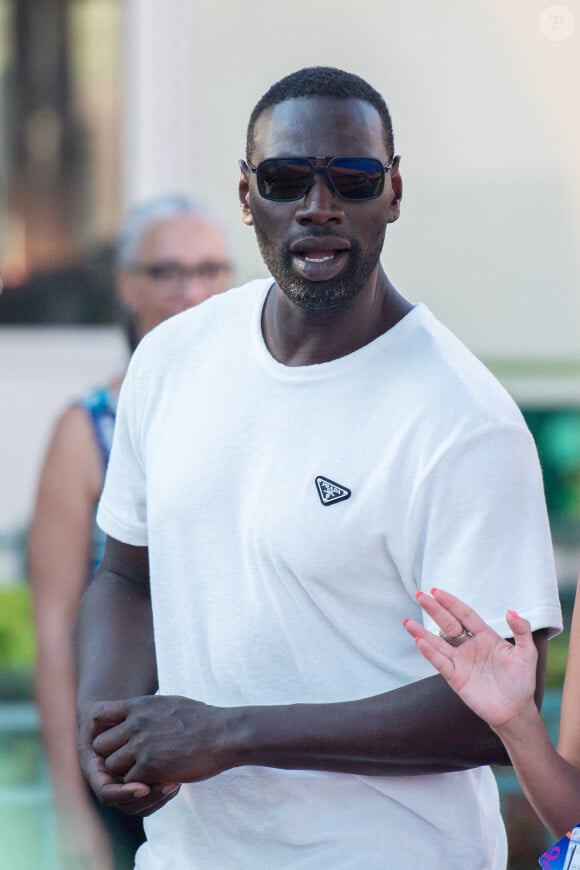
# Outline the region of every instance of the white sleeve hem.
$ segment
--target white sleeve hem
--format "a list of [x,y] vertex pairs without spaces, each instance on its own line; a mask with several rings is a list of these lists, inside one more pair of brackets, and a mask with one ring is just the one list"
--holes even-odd
[[98,526],[108,535],[123,543],[135,546],[148,546],[147,528],[143,527],[139,527],[131,525],[119,520],[108,512],[102,505],[99,505],[96,518]]

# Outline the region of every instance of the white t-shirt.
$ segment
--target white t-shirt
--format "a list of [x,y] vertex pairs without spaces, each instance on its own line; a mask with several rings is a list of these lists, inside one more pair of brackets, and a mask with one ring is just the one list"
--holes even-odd
[[[422,618],[414,597],[415,590],[441,586],[468,600],[498,630],[506,636],[505,610],[512,607],[537,627],[562,628],[540,470],[533,442],[514,403],[490,374],[423,305],[418,305],[383,336],[347,356],[319,365],[289,368],[272,359],[263,341],[259,318],[271,280],[259,280],[223,294],[167,321],[144,339],[132,360],[120,397],[113,449],[97,521],[108,534],[126,543],[149,546],[152,600],[160,693],[182,695],[223,706],[345,701],[383,693],[434,673],[400,625],[404,617]],[[504,870],[506,847],[495,782],[489,768],[429,776],[389,777],[274,769],[246,766],[182,788],[179,796],[145,821],[148,841],[138,852],[138,870],[264,870],[287,868],[370,870],[427,867],[431,870]]]

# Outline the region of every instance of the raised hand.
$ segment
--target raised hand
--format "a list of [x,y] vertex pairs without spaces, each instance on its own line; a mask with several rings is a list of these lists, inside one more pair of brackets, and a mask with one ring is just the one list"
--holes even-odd
[[422,592],[416,595],[419,604],[440,627],[448,638],[462,638],[457,646],[430,632],[423,626],[412,620],[403,620],[403,626],[414,639],[421,653],[441,674],[467,705],[494,729],[501,728],[534,704],[537,654],[528,622],[513,611],[507,611],[507,622],[514,634],[515,644],[509,643],[488,626],[472,608],[451,594],[434,588],[430,597]]

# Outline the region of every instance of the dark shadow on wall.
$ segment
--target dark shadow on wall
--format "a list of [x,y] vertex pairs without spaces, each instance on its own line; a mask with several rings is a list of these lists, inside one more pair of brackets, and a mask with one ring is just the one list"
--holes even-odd
[[60,268],[36,273],[23,285],[16,287],[5,286],[0,294],[0,325],[46,325],[105,324],[119,322],[119,312],[114,290],[113,271],[113,247],[107,244],[79,262]]

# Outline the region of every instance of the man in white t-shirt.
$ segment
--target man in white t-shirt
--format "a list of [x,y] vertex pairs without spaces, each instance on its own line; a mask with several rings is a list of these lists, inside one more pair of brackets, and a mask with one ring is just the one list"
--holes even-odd
[[368,870],[422,866],[435,870],[503,870],[507,850],[495,782],[487,764],[506,761],[498,740],[425,662],[401,627],[403,617],[420,615],[415,593],[440,585],[464,597],[507,637],[504,614],[509,605],[531,621],[539,650],[538,697],[542,690],[547,637],[562,627],[539,464],[531,437],[513,401],[481,364],[421,304],[411,305],[393,287],[379,261],[387,226],[399,218],[402,184],[388,110],[382,97],[362,79],[334,68],[301,69],[271,87],[251,114],[239,188],[243,221],[253,226],[272,279],[254,281],[174,318],[148,335],[133,358],[120,398],[113,450],[97,520],[109,537],[102,567],[84,598],[79,625],[79,748],[84,772],[100,800],[146,816],[147,843],[137,853],[138,870],[246,870],[288,868]]

